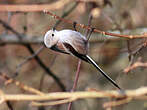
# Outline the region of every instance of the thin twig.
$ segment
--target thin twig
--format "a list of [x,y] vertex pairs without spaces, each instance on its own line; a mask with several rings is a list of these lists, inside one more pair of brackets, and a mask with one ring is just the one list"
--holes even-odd
[[[58,79],[58,76],[57,76],[46,66],[38,56],[37,54],[35,57],[34,55],[34,57],[39,65],[46,71],[46,73],[52,77],[61,89],[63,91],[65,91],[66,90],[64,85],[61,81],[59,77]],[[30,53],[33,54],[35,53],[33,49],[32,49],[30,45],[27,46],[27,47]]]
[[79,77],[80,70],[81,66],[81,60],[78,61],[78,62],[76,74],[74,82],[75,82],[72,89],[71,88],[71,92],[75,91],[75,89],[76,89]]
[[[137,61],[134,63],[133,64],[131,60],[131,63],[128,65],[129,66],[124,69],[124,73],[127,73],[134,69],[138,67],[147,67],[147,62],[141,62],[141,58],[139,57]],[[139,47],[137,49],[135,48],[136,50],[132,52],[130,49],[130,46],[129,49],[128,52],[129,50],[129,55],[132,56],[136,54],[136,53],[140,51],[147,46],[147,41],[146,38],[143,42],[142,41],[140,45],[139,43]],[[134,46],[136,47],[138,46]],[[132,58],[132,60],[133,60],[133,59]]]
[[41,52],[43,51],[44,47],[43,45],[42,47],[37,50],[33,55],[28,57],[22,62],[18,65],[17,64],[16,73],[17,73],[23,65],[33,58]]
[[[62,16],[60,17],[63,18],[64,18],[70,14],[77,6],[79,2],[76,2],[68,11],[64,12]],[[59,25],[61,22],[61,20],[58,20],[53,27],[54,28],[58,27],[56,26]]]
[[[42,87],[45,76],[45,74],[42,74],[40,81],[39,88],[37,89],[42,90],[43,89],[43,85]],[[51,67],[54,63],[57,56],[57,54],[56,54],[50,63],[49,67]]]
[[[88,22],[88,26],[91,26],[92,15],[90,13],[89,15]],[[89,30],[87,28],[85,36],[87,37],[87,41],[89,42],[90,36],[88,36]]]
[[142,62],[138,60],[138,61],[135,62],[135,63],[124,69],[124,73],[126,73],[131,72],[129,71],[136,69],[134,68],[142,67],[146,67],[147,69],[147,62]]
[[51,106],[56,105],[63,104],[75,101],[77,99],[71,98],[67,99],[65,99],[56,101],[46,102],[42,103],[36,102],[32,102],[31,105],[36,106]]
[[8,30],[12,32],[16,35],[19,40],[23,39],[22,38],[22,35],[15,30],[8,24],[2,20],[0,18],[0,24],[4,25],[2,26],[4,27]]
[[39,91],[38,90],[28,86],[20,82],[15,80],[16,79],[11,78],[5,74],[4,73],[0,73],[0,76],[7,81],[4,83],[7,85],[11,83],[13,83],[20,88],[31,93],[34,93],[40,95],[44,95],[44,93]]
[[[112,36],[126,38],[132,39],[139,38],[146,38],[147,36],[147,34],[145,33],[141,35],[120,35],[122,34],[111,33],[99,30],[95,28],[93,31],[94,32],[100,33],[100,34]],[[47,15],[48,14],[56,19],[61,20],[66,23],[73,24],[73,21],[65,19],[62,18],[46,10],[44,11]],[[84,25],[85,24],[78,24],[78,23],[75,25],[85,29],[91,30],[92,28],[92,27]]]
[[[78,64],[76,74],[74,82],[73,87],[71,90],[71,92],[75,91],[75,90],[77,86],[78,81],[80,73],[81,61],[80,59],[78,62]],[[66,110],[71,110],[72,103],[71,101],[68,105],[68,109]]]
[[129,97],[130,98],[126,98],[121,100],[116,101],[118,100],[114,101],[112,101],[104,103],[103,106],[105,108],[114,107],[115,105],[115,107],[129,102],[133,99]]

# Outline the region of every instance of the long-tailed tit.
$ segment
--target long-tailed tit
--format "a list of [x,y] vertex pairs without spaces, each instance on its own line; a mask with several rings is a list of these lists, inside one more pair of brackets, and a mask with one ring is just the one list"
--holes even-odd
[[115,86],[119,89],[121,89],[116,83],[116,82],[109,77],[95,62],[92,58],[87,55],[88,47],[88,45],[86,37],[79,33],[79,32],[71,30],[64,30],[58,31],[54,29],[47,31],[44,37],[44,43],[48,49],[49,48],[52,49],[52,50],[60,52],[65,54],[69,54],[77,57],[91,64],[103,75]]

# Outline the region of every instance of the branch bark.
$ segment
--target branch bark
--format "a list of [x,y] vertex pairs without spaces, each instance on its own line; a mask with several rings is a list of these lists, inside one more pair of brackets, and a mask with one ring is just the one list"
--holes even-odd
[[[147,100],[147,87],[141,87],[143,88],[139,88],[135,90],[127,90],[123,92],[125,93],[121,93],[120,91],[111,90],[105,91],[87,91],[71,92],[59,92],[49,93],[42,95],[37,95],[39,94],[34,95],[28,94],[6,94],[2,92],[4,91],[0,91],[0,97],[1,101],[0,101],[1,103],[5,101],[47,101],[48,100],[52,101],[56,100],[75,99],[72,101],[80,99],[95,98],[106,98],[119,99],[118,101],[123,100],[125,99],[123,98],[130,98],[129,102],[130,101],[134,99],[139,100]],[[117,100],[116,102],[117,104]],[[66,102],[67,104],[67,101]]]
[[61,9],[62,8],[70,2],[72,1],[69,0],[57,0],[59,1],[49,4],[37,4],[27,5],[29,4],[23,5],[25,4],[17,5],[3,4],[0,5],[1,9],[0,7],[0,12],[40,12],[44,10],[48,10],[52,11]]
[[[93,32],[99,33],[103,35],[106,35],[118,37],[131,39],[142,38],[147,38],[147,33],[144,33],[140,35],[124,35],[116,33],[112,33],[99,30],[95,28],[94,27]],[[54,14],[49,11],[45,10],[44,12],[47,14],[48,14],[56,19],[57,19],[69,24],[73,24],[74,22],[70,20],[62,18]],[[77,26],[81,28],[91,30],[93,27],[78,23],[76,23],[76,27]]]

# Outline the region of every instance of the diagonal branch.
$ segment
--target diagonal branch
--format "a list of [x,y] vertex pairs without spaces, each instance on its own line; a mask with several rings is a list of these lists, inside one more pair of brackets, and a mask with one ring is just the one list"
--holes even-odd
[[40,95],[44,95],[44,93],[38,90],[28,86],[12,78],[1,72],[0,73],[0,77],[1,77],[6,80],[5,83],[5,85],[7,85],[11,83],[13,83],[20,88],[31,93],[37,94]]
[[[103,31],[96,29],[94,29],[93,32],[95,32],[105,35],[113,36],[118,37],[127,38],[131,39],[140,38],[146,38],[147,37],[147,33],[145,33],[141,35],[124,35],[113,33],[111,33]],[[69,24],[73,24],[73,21],[62,18],[46,10],[43,11],[47,14],[48,14],[56,19],[57,19]],[[80,24],[76,23],[76,26],[78,26],[85,29],[91,30],[93,28],[91,26],[83,25],[85,24]]]

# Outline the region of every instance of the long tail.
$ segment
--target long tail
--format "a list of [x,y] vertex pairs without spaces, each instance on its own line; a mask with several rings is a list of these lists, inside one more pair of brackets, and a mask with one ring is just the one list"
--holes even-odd
[[70,44],[66,43],[64,43],[64,45],[72,54],[73,55],[74,55],[79,58],[85,61],[91,63],[99,72],[100,70],[100,73],[104,76],[115,86],[119,89],[122,90],[116,83],[116,82],[109,77],[99,66],[95,63],[96,62],[91,59],[93,58],[91,58],[87,55],[79,54]]
[[95,63],[96,62],[92,60],[94,59],[90,58],[87,54],[86,57],[86,58],[89,62],[90,63],[104,76],[106,78],[115,86],[119,89],[121,90],[121,88],[117,85],[115,81],[110,78],[99,66]]

